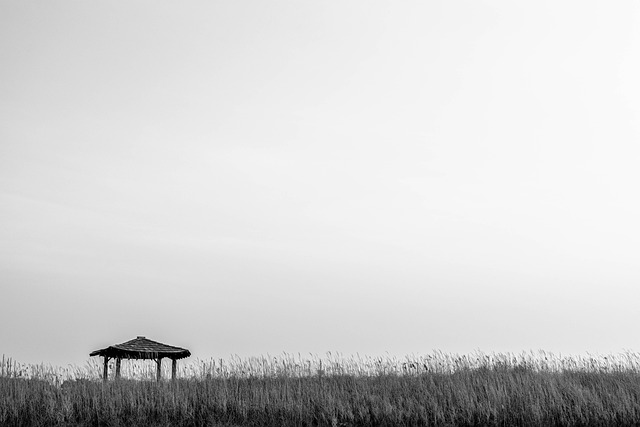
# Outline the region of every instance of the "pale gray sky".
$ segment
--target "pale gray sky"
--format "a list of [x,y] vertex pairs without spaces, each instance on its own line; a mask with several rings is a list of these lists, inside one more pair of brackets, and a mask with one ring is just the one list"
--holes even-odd
[[397,354],[443,351],[516,351],[534,349],[579,353],[639,349],[640,219],[640,78],[640,4],[636,1],[232,1],[0,1],[0,352],[26,362],[83,363],[91,350],[140,336],[190,348],[200,358],[287,352]]

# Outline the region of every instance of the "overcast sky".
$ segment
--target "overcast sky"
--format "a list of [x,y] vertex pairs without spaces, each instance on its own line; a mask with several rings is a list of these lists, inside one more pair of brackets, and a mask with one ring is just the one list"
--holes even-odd
[[438,348],[446,352],[547,350],[577,353],[639,350],[640,299],[640,4],[636,1],[257,1],[36,1],[0,0],[0,352],[24,362],[84,363],[90,351],[140,336],[188,348],[199,358],[294,353],[421,354]]

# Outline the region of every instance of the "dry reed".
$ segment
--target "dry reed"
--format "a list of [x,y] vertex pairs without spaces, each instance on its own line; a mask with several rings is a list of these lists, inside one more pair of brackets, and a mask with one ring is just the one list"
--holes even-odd
[[3,357],[0,369],[0,425],[275,425],[626,425],[640,425],[640,355],[631,352],[615,355],[562,356],[544,352],[459,355],[436,352],[430,354],[398,358],[392,357],[344,356],[331,352],[322,357],[286,354],[262,357],[197,360],[180,364],[179,380],[156,383],[154,365],[140,362],[122,363],[122,381],[100,382],[101,360],[91,360],[81,367],[58,367],[22,364]]

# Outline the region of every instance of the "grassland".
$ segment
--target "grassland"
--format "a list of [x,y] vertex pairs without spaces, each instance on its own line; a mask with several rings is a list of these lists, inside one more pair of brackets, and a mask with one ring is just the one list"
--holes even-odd
[[0,367],[0,425],[85,426],[228,426],[241,425],[326,426],[465,425],[640,425],[640,355],[633,353],[603,356],[566,357],[542,353],[453,355],[441,353],[397,359],[393,358],[344,357],[329,353],[321,358],[287,355],[242,359],[196,361],[182,365],[178,381],[153,382],[154,366],[137,363],[123,364],[123,380],[104,383],[99,379],[99,361],[90,362],[84,367],[57,368],[43,365],[26,365],[4,358]]

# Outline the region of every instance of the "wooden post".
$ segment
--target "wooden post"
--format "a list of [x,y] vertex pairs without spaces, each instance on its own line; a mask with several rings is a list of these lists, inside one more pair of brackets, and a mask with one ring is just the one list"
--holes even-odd
[[108,379],[108,363],[109,357],[105,356],[104,357],[103,377],[103,381],[107,381]]
[[116,360],[116,372],[115,376],[116,380],[119,379],[120,379],[121,365],[121,358],[118,357]]
[[157,366],[157,381],[160,381],[161,379],[161,359],[160,357],[156,360]]
[[172,381],[174,381],[176,377],[177,364],[177,360],[176,359],[172,359]]

